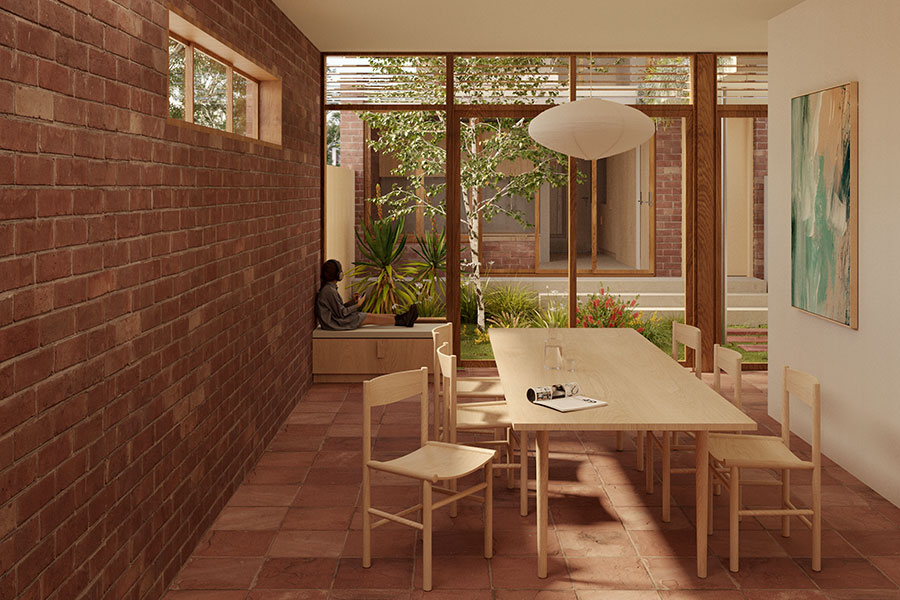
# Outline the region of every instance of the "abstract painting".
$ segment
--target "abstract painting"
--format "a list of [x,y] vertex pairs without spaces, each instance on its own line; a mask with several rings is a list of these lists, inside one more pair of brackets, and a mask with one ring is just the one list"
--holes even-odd
[[792,306],[857,330],[858,315],[858,238],[857,215],[858,166],[857,81],[793,98],[791,107],[792,143],[791,251],[792,265]]

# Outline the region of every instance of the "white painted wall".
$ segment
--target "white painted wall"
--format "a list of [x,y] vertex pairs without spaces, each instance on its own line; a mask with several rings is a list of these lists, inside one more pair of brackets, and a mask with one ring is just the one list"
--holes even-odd
[[[900,50],[900,2],[896,0],[867,0],[863,3],[840,0],[808,0],[769,21],[769,201],[767,225],[769,288],[769,413],[780,420],[782,366],[787,364],[817,376],[822,384],[823,453],[894,503],[900,505],[900,387],[897,375],[900,368],[900,122],[896,109],[900,90],[897,63]],[[859,330],[854,331],[808,315],[790,306],[790,99],[794,96],[853,80],[859,81]],[[808,440],[809,416],[799,402],[793,404],[795,430]]]

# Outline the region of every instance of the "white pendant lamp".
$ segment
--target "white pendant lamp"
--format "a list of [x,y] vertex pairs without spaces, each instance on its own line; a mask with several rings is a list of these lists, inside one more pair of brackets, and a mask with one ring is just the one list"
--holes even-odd
[[593,160],[618,154],[639,146],[653,135],[655,126],[651,118],[629,106],[597,98],[586,98],[552,108],[541,113],[531,121],[528,131],[530,136],[540,144],[552,150],[577,158]]

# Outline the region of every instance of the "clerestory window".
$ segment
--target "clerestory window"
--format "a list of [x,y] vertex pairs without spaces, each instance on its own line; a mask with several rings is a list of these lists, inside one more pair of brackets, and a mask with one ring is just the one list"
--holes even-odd
[[281,81],[270,73],[236,52],[229,46],[207,34],[170,10],[168,98],[168,116],[173,119],[250,138],[257,139],[277,144],[281,144]]

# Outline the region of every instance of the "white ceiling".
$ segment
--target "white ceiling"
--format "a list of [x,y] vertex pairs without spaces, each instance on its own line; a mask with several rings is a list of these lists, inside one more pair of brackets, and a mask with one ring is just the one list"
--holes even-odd
[[320,50],[328,52],[507,51],[633,51],[679,52],[688,51],[765,51],[767,44],[767,21],[804,0],[599,0],[273,0],[276,4]]

